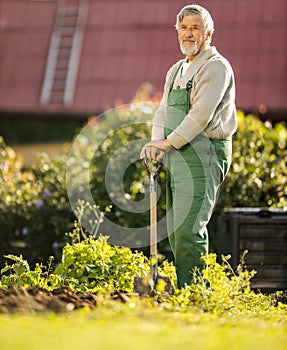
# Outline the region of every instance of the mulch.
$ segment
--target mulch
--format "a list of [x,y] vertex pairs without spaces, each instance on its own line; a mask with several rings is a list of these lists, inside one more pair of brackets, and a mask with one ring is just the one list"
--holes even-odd
[[[94,310],[100,301],[101,297],[96,294],[90,293],[91,292],[77,293],[72,291],[69,286],[63,286],[52,291],[37,287],[30,288],[14,287],[7,289],[0,289],[0,314],[28,314],[32,312],[38,312],[42,313],[47,312],[52,312],[58,314],[71,312],[78,309],[87,308],[91,310]],[[109,297],[114,300],[118,300],[122,302],[129,302],[135,294],[122,291],[111,291]]]
[[[75,292],[70,289],[70,287],[66,285],[52,291],[37,287],[30,288],[18,287],[14,287],[7,289],[0,289],[0,314],[29,314],[33,312],[39,313],[52,312],[57,314],[64,313],[69,313],[75,310],[86,308],[93,310],[101,303],[103,299],[103,295],[89,292]],[[117,300],[124,303],[128,303],[135,297],[141,297],[141,295],[137,293],[132,293],[124,291],[108,291],[104,297],[110,298],[110,300]],[[275,297],[276,301],[287,304],[287,290],[284,293]]]

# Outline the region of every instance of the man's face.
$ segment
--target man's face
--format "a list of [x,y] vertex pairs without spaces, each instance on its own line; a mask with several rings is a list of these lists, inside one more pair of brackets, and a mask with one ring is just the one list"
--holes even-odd
[[187,15],[183,17],[183,18],[179,26],[178,38],[182,53],[186,55],[191,62],[204,48],[210,35],[204,33],[204,29],[202,20],[199,15]]

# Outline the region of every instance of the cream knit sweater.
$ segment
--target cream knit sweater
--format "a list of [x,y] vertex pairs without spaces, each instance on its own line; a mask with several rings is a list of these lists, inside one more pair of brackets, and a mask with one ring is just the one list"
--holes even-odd
[[[178,72],[173,88],[184,88],[193,75],[194,76],[193,85],[190,96],[190,104],[191,108],[180,125],[167,137],[174,148],[179,149],[200,134],[210,138],[222,139],[231,136],[236,130],[237,126],[237,122],[235,102],[235,84],[233,71],[228,61],[217,51],[215,47],[209,47],[200,53],[187,69],[186,73],[182,76]],[[179,66],[183,60],[180,60],[170,68],[166,76],[166,80],[162,100],[160,106],[155,113],[153,121],[152,136],[152,140],[164,140],[165,115],[169,90],[173,78]]]

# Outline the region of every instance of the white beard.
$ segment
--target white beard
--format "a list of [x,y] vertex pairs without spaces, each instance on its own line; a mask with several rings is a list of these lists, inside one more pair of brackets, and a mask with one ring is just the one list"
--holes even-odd
[[187,56],[193,56],[197,54],[199,50],[196,42],[193,43],[195,44],[191,47],[185,47],[181,42],[180,46],[182,53]]

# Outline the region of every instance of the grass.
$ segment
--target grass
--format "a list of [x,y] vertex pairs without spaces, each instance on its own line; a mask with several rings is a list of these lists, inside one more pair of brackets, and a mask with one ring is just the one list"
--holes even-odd
[[[0,315],[0,349],[23,350],[79,349],[124,350],[136,349],[145,350],[187,349],[212,350],[285,350],[287,342],[287,315],[286,294],[267,295],[252,292],[248,287],[253,273],[240,268],[237,275],[229,272],[227,260],[221,265],[216,262],[216,256],[212,253],[208,259],[208,269],[204,269],[196,282],[179,290],[175,289],[168,300],[159,291],[154,297],[141,299],[132,296],[123,303],[112,298],[107,289],[102,288],[97,295],[97,305],[94,311],[85,308],[65,314],[42,313],[42,314],[30,313],[26,315]],[[31,286],[34,279],[46,281],[41,269],[32,272],[21,258],[13,259],[12,274],[1,278],[2,286],[26,285]],[[89,244],[73,245],[73,250],[85,247],[81,252],[90,252]],[[107,262],[112,251],[108,248],[99,250],[106,253]],[[81,266],[87,261],[80,256]],[[86,287],[86,285],[79,283],[77,287]],[[127,264],[126,254],[122,262]],[[98,244],[107,242],[98,240]],[[116,267],[110,264],[110,270]]]
[[219,316],[214,314],[191,311],[187,312],[174,311],[172,312],[146,305],[136,305],[132,302],[124,305],[117,301],[100,307],[93,311],[83,309],[69,314],[59,315],[52,314],[38,315],[0,315],[0,349],[22,350],[79,349],[113,349],[122,350],[137,349],[144,350],[187,349],[220,350],[224,349],[241,350],[255,349],[266,350],[274,349],[279,350],[286,350],[287,338],[287,314],[279,314],[259,316],[250,315],[238,316]]

